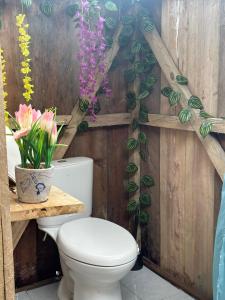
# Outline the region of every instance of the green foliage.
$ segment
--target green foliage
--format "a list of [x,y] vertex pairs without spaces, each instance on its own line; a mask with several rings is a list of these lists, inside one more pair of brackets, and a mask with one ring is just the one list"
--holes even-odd
[[204,138],[211,132],[213,128],[213,124],[212,122],[207,120],[208,121],[205,121],[201,124],[200,131],[201,136]]
[[141,84],[141,88],[142,90],[146,90],[151,91],[156,82],[157,82],[157,78],[154,76],[150,74],[151,75],[149,75],[145,78],[142,80]]
[[129,182],[128,183],[127,188],[127,192],[130,193],[135,193],[139,188],[139,187],[135,182],[131,181]]
[[79,9],[79,5],[76,3],[72,4],[71,4],[67,6],[66,10],[66,14],[72,18],[75,16]]
[[137,202],[134,200],[130,200],[127,206],[127,210],[129,214],[133,215],[137,213],[138,207],[139,207]]
[[114,30],[117,26],[117,20],[114,18],[107,16],[105,19],[105,24],[108,29]]
[[149,188],[154,186],[155,185],[153,177],[148,175],[143,175],[145,176],[142,176],[141,180],[141,184],[144,188],[145,187]]
[[142,211],[144,210],[140,211],[139,217],[139,221],[141,225],[145,225],[148,224],[149,220],[150,216],[149,218],[149,213],[146,211]]
[[139,200],[140,204],[141,207],[143,208],[147,207],[151,205],[151,196],[147,193],[141,193]]
[[140,132],[138,138],[140,144],[146,144],[147,142],[147,137],[145,133],[144,132]]
[[138,120],[134,118],[131,125],[133,131],[135,131],[138,127],[139,129],[139,124]]
[[80,133],[85,132],[88,130],[89,126],[87,121],[83,121],[79,124],[78,128],[78,132]]
[[189,100],[188,101],[188,105],[192,108],[196,109],[200,109],[200,110],[204,109],[203,105],[199,97],[195,96],[191,96]]
[[191,119],[192,117],[192,113],[190,109],[188,108],[184,108],[180,111],[179,115],[179,119],[182,124],[188,123]]
[[140,52],[142,47],[142,44],[138,41],[134,41],[131,46],[131,53],[136,54]]
[[112,12],[117,12],[118,10],[118,8],[115,2],[111,1],[106,1],[105,6],[106,9]]
[[136,106],[136,96],[134,92],[128,92],[126,96],[128,110],[134,110]]
[[126,170],[126,172],[130,175],[134,175],[138,170],[138,168],[136,164],[132,162],[131,162],[127,165]]
[[188,83],[188,79],[182,75],[177,75],[176,78],[177,83],[181,85],[187,85]]
[[79,101],[79,108],[81,112],[85,113],[88,109],[89,105],[89,101],[85,99],[80,98]]
[[139,116],[139,120],[144,123],[147,123],[149,121],[148,118],[148,110],[146,106],[142,103],[141,103],[140,107]]
[[144,90],[137,98],[139,101],[143,100],[149,96],[150,94],[148,90]]
[[21,0],[21,4],[23,8],[24,7],[28,8],[32,6],[32,0]]
[[200,113],[200,117],[207,119],[209,118],[213,118],[214,117],[203,110],[201,110]]
[[133,151],[131,150],[135,150],[138,146],[139,144],[138,140],[137,140],[133,138],[129,138],[128,141],[127,146],[128,150]]
[[122,17],[122,21],[121,19],[123,25],[134,25],[135,21],[136,21],[135,16],[131,15],[126,15]]
[[131,68],[124,71],[124,78],[127,83],[133,83],[136,78],[136,74],[134,68]]
[[149,16],[143,16],[141,20],[141,25],[142,29],[146,32],[150,32],[154,30],[154,24],[150,18]]
[[170,106],[175,106],[179,103],[181,98],[181,94],[178,92],[172,90],[170,94],[168,99],[169,101]]
[[52,0],[43,0],[40,5],[40,9],[43,14],[48,17],[50,17],[53,13],[53,4]]
[[174,90],[170,87],[164,87],[161,91],[162,95],[169,98],[171,94],[173,91]]

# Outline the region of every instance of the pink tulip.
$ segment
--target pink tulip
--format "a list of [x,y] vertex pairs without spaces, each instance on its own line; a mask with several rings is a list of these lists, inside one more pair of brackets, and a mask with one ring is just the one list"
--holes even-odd
[[51,134],[54,124],[54,116],[55,116],[53,112],[51,111],[45,111],[41,117],[40,120],[40,128],[45,131],[49,133],[50,134]]
[[57,135],[58,137],[57,130],[57,125],[55,121],[54,120],[53,125],[50,137],[50,144],[52,145],[56,144],[57,140]]
[[32,125],[41,117],[41,112],[38,110],[37,112],[34,108],[33,110],[31,105],[27,106],[26,104],[20,104],[18,112],[15,112],[16,120],[18,124],[20,127],[20,129],[14,133],[14,136],[15,140],[16,140],[27,135],[31,129]]

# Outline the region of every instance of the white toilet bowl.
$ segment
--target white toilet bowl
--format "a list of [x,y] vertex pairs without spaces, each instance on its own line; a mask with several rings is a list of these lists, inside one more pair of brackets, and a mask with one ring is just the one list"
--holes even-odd
[[138,252],[138,248],[136,243],[130,233],[123,228],[115,224],[105,220],[94,218],[85,218],[65,223],[59,230],[57,240],[64,277],[59,287],[58,296],[60,300],[122,300],[119,281],[130,271],[135,263]]

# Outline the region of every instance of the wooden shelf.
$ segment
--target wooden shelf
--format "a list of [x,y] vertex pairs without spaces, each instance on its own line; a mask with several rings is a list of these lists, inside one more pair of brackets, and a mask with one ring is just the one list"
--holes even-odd
[[12,193],[11,194],[10,212],[11,218],[11,222],[22,221],[40,218],[41,217],[46,217],[66,214],[75,213],[81,213],[84,209],[84,204],[77,199],[65,193],[54,185],[51,189],[49,196],[49,200],[47,202],[36,204],[29,204],[23,203],[18,201],[16,194]]

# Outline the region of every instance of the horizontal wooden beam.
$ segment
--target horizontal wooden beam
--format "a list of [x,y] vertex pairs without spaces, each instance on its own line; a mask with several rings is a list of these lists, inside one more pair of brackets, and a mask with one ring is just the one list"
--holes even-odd
[[129,113],[117,113],[115,114],[107,114],[99,115],[97,116],[95,121],[94,121],[89,117],[85,117],[85,120],[88,121],[90,129],[91,128],[104,127],[117,126],[126,125],[130,125],[131,123],[131,114]]
[[[172,116],[157,114],[149,114],[149,122],[145,123],[141,123],[142,125],[156,127],[172,129],[178,130],[191,131],[195,131],[191,125],[192,124],[181,124],[178,117],[176,116]],[[225,121],[222,119],[217,118],[215,119],[209,119],[214,123],[212,131],[216,133],[221,133],[225,134]],[[199,125],[200,127],[200,123],[199,121]]]
[[[151,32],[147,32],[143,31],[145,38],[152,50],[167,80],[173,89],[180,92],[182,96],[180,101],[181,107],[187,107],[188,101],[192,95],[192,94],[188,86],[183,85],[179,85],[176,81],[176,76],[181,74],[168,51],[158,32],[156,28]],[[223,182],[225,171],[225,153],[223,149],[217,140],[210,134],[203,139],[199,131],[199,123],[201,120],[197,111],[192,109],[192,119],[190,123],[206,151],[211,161],[218,173]]]

